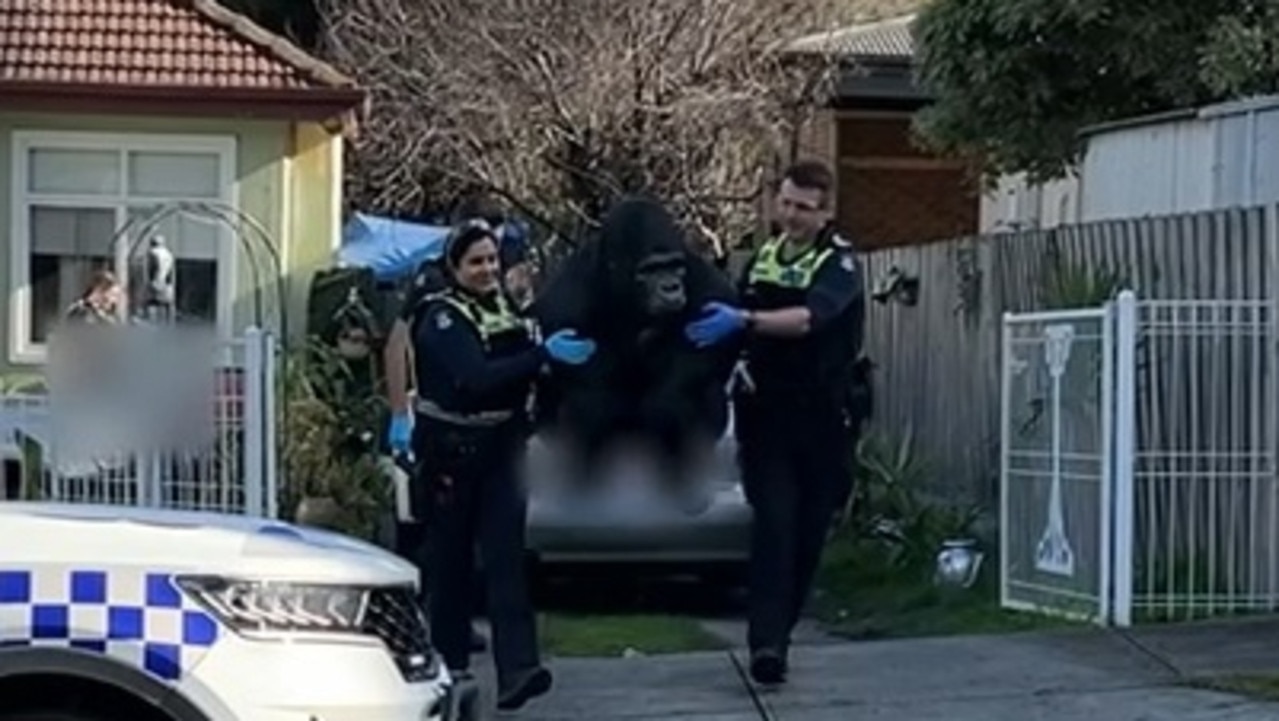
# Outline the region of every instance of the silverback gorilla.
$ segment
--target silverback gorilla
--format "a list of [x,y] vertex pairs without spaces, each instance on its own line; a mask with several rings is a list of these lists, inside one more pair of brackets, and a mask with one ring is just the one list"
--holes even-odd
[[596,341],[598,350],[590,362],[578,367],[559,366],[539,385],[537,414],[541,427],[551,430],[569,452],[574,475],[589,483],[607,451],[624,438],[641,440],[656,451],[664,480],[674,490],[687,489],[694,455],[719,438],[727,426],[727,384],[739,349],[730,344],[704,349],[693,348],[681,330],[710,301],[734,302],[736,293],[728,277],[688,247],[676,222],[662,205],[645,197],[621,200],[607,215],[598,236],[568,257],[537,296],[530,310],[546,335],[570,326]]

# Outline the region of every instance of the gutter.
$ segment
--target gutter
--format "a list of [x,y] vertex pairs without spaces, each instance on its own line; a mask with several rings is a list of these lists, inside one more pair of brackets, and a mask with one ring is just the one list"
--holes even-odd
[[74,112],[113,112],[220,116],[227,115],[322,121],[333,119],[361,110],[368,100],[367,92],[354,87],[332,88],[255,88],[146,85],[122,85],[19,81],[0,81],[0,105],[7,109],[47,109]]

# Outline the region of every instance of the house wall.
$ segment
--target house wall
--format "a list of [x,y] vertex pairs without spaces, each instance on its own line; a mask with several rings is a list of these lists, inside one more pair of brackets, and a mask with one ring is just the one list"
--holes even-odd
[[836,139],[836,111],[828,108],[823,108],[816,110],[808,121],[800,130],[798,140],[798,158],[822,160],[833,167],[835,163]]
[[[1279,170],[1271,160],[1279,151],[1279,96],[1268,96],[1153,116],[1122,120],[1085,130],[1085,150],[1076,176],[1040,185],[1027,184],[1021,176],[1012,175],[999,179],[1000,190],[984,200],[982,230],[1050,228],[1062,224],[1198,212],[1279,202]],[[1058,207],[1074,208],[1062,213]]]
[[288,254],[289,333],[297,337],[305,330],[307,294],[316,271],[331,265],[340,243],[342,222],[343,138],[339,135],[333,135],[317,123],[299,123],[292,126],[290,151],[286,174],[291,188],[286,216],[290,221],[284,232]]
[[843,110],[836,113],[836,150],[839,193],[837,212],[840,227],[856,239],[860,247],[866,250],[931,242],[977,232],[981,201],[964,166],[957,162],[938,158],[916,144],[911,127],[912,115],[909,111],[863,111]]
[[[277,277],[268,255],[255,245],[261,271],[256,274],[249,252],[242,246],[255,241],[243,240],[237,244],[232,323],[236,333],[255,321],[255,300],[260,300],[265,324],[278,328],[277,299],[281,288],[286,299],[287,328],[292,334],[304,328],[306,291],[314,271],[328,263],[339,236],[341,153],[341,138],[330,136],[317,125],[272,120],[212,119],[0,112],[0,227],[9,233],[12,195],[12,132],[21,130],[230,136],[236,139],[237,208],[252,219],[280,255],[282,275]],[[10,276],[10,253],[0,253],[0,277],[7,286]],[[9,342],[9,313],[0,313],[1,338]],[[281,276],[282,287],[274,281]]]
[[981,196],[980,233],[1017,231],[1042,228],[1047,228],[1079,222],[1081,203],[1079,178],[1074,175],[1047,183],[1035,184],[1028,183],[1024,174],[1011,174],[998,178],[995,188]]

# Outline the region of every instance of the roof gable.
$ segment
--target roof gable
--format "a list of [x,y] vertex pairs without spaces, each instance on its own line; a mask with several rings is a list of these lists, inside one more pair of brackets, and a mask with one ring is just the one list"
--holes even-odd
[[813,34],[794,41],[789,47],[791,52],[830,55],[849,58],[878,59],[911,59],[915,51],[912,27],[916,15],[908,14],[900,16],[851,26],[828,32]]
[[188,89],[277,91],[330,91],[355,87],[354,81],[285,40],[211,0],[0,0],[0,83],[30,83],[120,87],[179,87]]

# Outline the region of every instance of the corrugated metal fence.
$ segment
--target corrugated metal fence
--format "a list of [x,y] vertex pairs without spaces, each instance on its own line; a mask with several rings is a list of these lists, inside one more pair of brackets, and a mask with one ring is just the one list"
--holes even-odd
[[[938,495],[990,503],[997,495],[999,460],[1000,336],[1002,314],[1077,305],[1050,287],[1052,278],[1069,269],[1085,271],[1085,276],[1105,272],[1124,278],[1142,300],[1261,300],[1275,297],[1274,207],[1258,207],[1173,216],[1109,221],[1037,231],[962,238],[926,246],[881,251],[866,255],[866,268],[872,285],[890,277],[894,268],[920,282],[917,304],[871,302],[865,350],[878,365],[875,428],[894,435],[910,430],[918,451],[926,455],[934,468]],[[1091,299],[1081,305],[1095,306],[1101,299]]]

